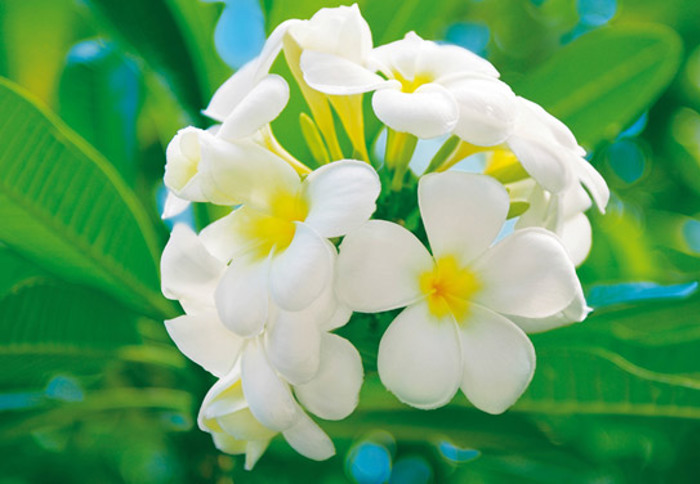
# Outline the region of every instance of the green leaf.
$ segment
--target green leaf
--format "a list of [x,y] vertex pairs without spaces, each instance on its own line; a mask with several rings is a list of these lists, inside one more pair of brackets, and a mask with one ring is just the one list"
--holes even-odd
[[152,69],[160,73],[168,82],[176,93],[182,104],[195,116],[205,103],[201,80],[198,78],[194,54],[190,49],[186,40],[167,1],[163,0],[151,0],[147,1],[133,0],[116,1],[104,0],[91,0],[88,4],[97,13],[102,25],[119,40],[124,42],[128,49],[142,57]]
[[0,435],[5,439],[21,438],[29,432],[44,429],[55,429],[73,424],[78,421],[85,422],[91,420],[113,419],[122,412],[144,410],[174,412],[186,414],[191,412],[193,404],[191,393],[185,391],[166,388],[148,388],[144,389],[130,388],[117,388],[91,392],[84,401],[64,404],[44,412],[19,420],[15,418],[10,421],[4,421],[0,427]]
[[60,79],[58,91],[58,113],[63,120],[104,155],[117,168],[124,179],[133,184],[136,174],[137,135],[136,130],[142,95],[142,84],[136,65],[116,51],[113,45],[96,40],[88,40],[75,45],[68,54],[63,72]]
[[2,271],[0,271],[0,297],[4,296],[9,292],[14,289],[17,284],[30,279],[41,277],[46,277],[46,273],[33,264],[17,255],[17,254],[6,247],[0,247],[0,267],[2,267]]
[[0,384],[3,388],[14,387],[37,387],[53,374],[65,372],[80,375],[96,373],[107,363],[115,359],[119,350],[126,346],[140,344],[140,338],[134,323],[134,315],[106,295],[94,290],[45,278],[34,278],[19,284],[0,300]]
[[515,92],[538,103],[570,127],[581,143],[591,149],[604,141],[613,139],[649,106],[667,86],[673,78],[679,66],[681,54],[681,44],[677,34],[667,27],[657,25],[605,27],[584,35],[556,53],[551,59],[514,85]]
[[108,162],[53,115],[42,110],[9,82],[0,79],[0,104],[4,113],[0,126],[0,137],[5,141],[0,159],[0,239],[18,253],[65,280],[97,286],[133,308],[159,318],[172,313],[172,306],[160,295],[157,265],[159,254],[159,242],[146,214],[131,191]]

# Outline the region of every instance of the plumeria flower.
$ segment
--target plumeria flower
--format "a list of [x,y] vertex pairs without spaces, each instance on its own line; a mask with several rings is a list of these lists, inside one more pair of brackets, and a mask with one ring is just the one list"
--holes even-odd
[[561,313],[579,307],[578,314],[569,314],[574,322],[584,319],[588,311],[583,302],[581,288],[572,263],[557,237],[550,232],[535,228],[519,230],[491,246],[501,230],[509,209],[509,197],[502,185],[487,176],[457,172],[425,175],[419,180],[418,201],[432,256],[413,234],[397,224],[383,221],[371,221],[346,236],[341,246],[337,274],[338,294],[354,311],[377,312],[406,307],[389,326],[379,344],[378,369],[382,383],[403,402],[422,409],[438,408],[450,401],[459,388],[478,409],[495,414],[503,412],[516,401],[530,383],[535,367],[535,353],[531,342],[517,323],[521,319],[533,330],[537,330],[537,320],[550,328],[558,318],[561,326]]
[[[255,359],[265,359],[263,351],[253,351],[215,384],[206,395],[199,412],[198,423],[201,430],[211,433],[216,447],[222,451],[232,454],[246,454],[245,468],[250,470],[262,455],[273,437],[280,433],[295,450],[306,457],[315,460],[324,460],[334,455],[335,451],[332,441],[301,407],[299,402],[316,415],[327,420],[339,420],[348,416],[357,405],[359,390],[362,379],[362,370],[359,354],[347,340],[331,334],[325,334],[323,344],[323,366],[314,379],[304,384],[293,386],[296,399],[290,393],[289,384],[275,374],[258,375],[259,379],[251,383],[265,386],[268,391],[264,396],[272,400],[266,404],[277,409],[260,418],[256,409],[256,402],[248,397],[250,384],[246,385],[245,366],[257,363]],[[282,401],[274,400],[281,396],[274,392],[284,390]],[[273,427],[266,421],[271,415],[275,420]],[[279,423],[283,418],[284,424]]]
[[224,324],[234,332],[245,337],[260,334],[268,317],[270,300],[285,311],[299,311],[309,306],[331,285],[336,251],[327,239],[341,236],[365,222],[375,210],[375,203],[381,188],[377,174],[368,163],[351,160],[341,160],[322,166],[302,180],[288,164],[268,151],[252,146],[240,151],[232,144],[222,144],[215,156],[214,180],[216,185],[241,202],[241,207],[205,228],[201,235],[206,246],[219,259],[231,262],[216,291],[217,308]]
[[378,118],[389,127],[398,132],[406,132],[421,138],[432,138],[453,132],[475,144],[494,145],[506,139],[512,129],[515,115],[511,107],[514,95],[508,86],[498,80],[499,73],[489,62],[463,48],[452,45],[441,45],[421,38],[412,31],[403,39],[374,49],[369,56],[359,59],[338,53],[328,53],[311,49],[305,50],[300,58],[305,81],[316,90],[332,95],[349,95],[373,91],[372,105]]
[[250,338],[241,337],[227,328],[218,318],[213,295],[227,265],[209,253],[196,234],[183,224],[175,226],[161,261],[163,293],[169,298],[179,299],[187,314],[166,322],[168,333],[181,351],[190,359],[221,379],[208,394],[200,412],[200,427],[213,433],[216,445],[223,450],[233,453],[246,452],[250,467],[263,452],[270,438],[281,431],[293,447],[308,457],[316,459],[328,458],[333,452],[332,443],[304,412],[298,402],[319,417],[332,420],[346,418],[356,407],[363,374],[359,353],[348,341],[328,332],[345,324],[351,316],[349,312],[337,304],[331,287],[310,307],[300,312],[286,312],[274,307],[264,333]]

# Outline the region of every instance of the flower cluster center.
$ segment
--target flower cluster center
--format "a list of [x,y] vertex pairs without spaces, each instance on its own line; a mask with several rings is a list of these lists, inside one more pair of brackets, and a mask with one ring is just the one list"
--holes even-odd
[[455,258],[451,256],[444,256],[437,260],[433,269],[421,274],[419,278],[420,291],[426,296],[430,312],[439,319],[451,314],[458,321],[462,320],[469,310],[469,302],[472,297],[480,288],[480,284],[474,273],[460,266]]
[[272,198],[270,205],[270,214],[256,218],[251,224],[249,236],[260,242],[256,252],[259,258],[264,258],[272,251],[279,252],[284,250],[292,243],[296,230],[295,222],[304,221],[309,211],[308,202],[296,194],[286,193],[279,193]]

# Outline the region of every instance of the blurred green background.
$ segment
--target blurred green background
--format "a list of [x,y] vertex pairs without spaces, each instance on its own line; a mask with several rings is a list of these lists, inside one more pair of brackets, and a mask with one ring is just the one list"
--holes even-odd
[[[1,0],[0,5],[0,93],[0,450],[0,483],[136,483],[234,482],[409,483],[452,482],[693,483],[700,474],[700,297],[696,292],[700,263],[700,4],[691,0],[453,0],[359,1],[377,44],[399,39],[407,30],[464,46],[491,60],[517,92],[540,103],[570,126],[614,191],[606,216],[593,213],[594,250],[579,272],[594,313],[584,324],[533,337],[539,365],[530,389],[513,409],[498,418],[473,410],[462,396],[440,411],[424,412],[402,406],[382,388],[372,370],[380,329],[370,320],[359,319],[342,331],[361,349],[368,375],[359,409],[345,422],[320,422],[335,440],[338,455],[322,464],[304,460],[278,438],[251,473],[243,471],[241,458],[222,455],[193,423],[200,401],[214,379],[178,353],[161,324],[180,310],[160,296],[157,267],[170,227],[160,220],[165,145],[177,130],[189,124],[208,126],[200,113],[219,84],[260,49],[266,34],[285,18],[309,18],[318,8],[342,3],[316,0]],[[284,146],[301,159],[310,159],[301,138],[298,117],[306,108],[298,96],[273,126]],[[180,219],[200,227],[221,212],[200,204]],[[378,133],[369,125],[370,141]]]

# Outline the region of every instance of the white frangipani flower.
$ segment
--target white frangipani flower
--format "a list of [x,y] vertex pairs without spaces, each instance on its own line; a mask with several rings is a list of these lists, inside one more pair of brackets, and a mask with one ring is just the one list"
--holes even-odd
[[[270,300],[286,311],[300,311],[314,302],[331,283],[336,249],[325,239],[341,236],[365,222],[375,210],[375,203],[380,191],[380,182],[374,169],[366,163],[352,160],[341,160],[323,166],[302,180],[287,163],[265,150],[238,152],[230,145],[221,145],[222,151],[215,155],[214,183],[243,204],[229,215],[211,224],[202,231],[202,240],[212,253],[222,260],[232,260],[216,292],[217,308],[224,324],[240,336],[254,336],[262,331],[269,314],[268,308]],[[251,153],[256,153],[257,159],[251,159]]]
[[[198,423],[200,429],[211,434],[217,448],[225,453],[246,455],[245,466],[246,470],[251,470],[264,452],[272,438],[281,432],[286,441],[298,452],[308,458],[315,460],[324,460],[335,454],[335,449],[331,440],[319,426],[312,420],[296,402],[292,402],[294,412],[289,425],[283,429],[273,430],[267,427],[256,418],[245,396],[245,387],[242,380],[240,367],[236,366],[213,386],[206,395],[199,412]],[[319,400],[321,405],[327,404],[333,406],[333,416],[338,419],[346,417],[357,404],[357,392],[352,388],[350,398],[343,394],[333,394],[332,390],[325,392],[330,398]],[[310,383],[314,388],[323,386],[325,382],[322,377]],[[327,337],[343,341],[342,338],[332,335]],[[331,344],[329,352],[338,349]],[[341,373],[334,376],[341,378],[345,376]]]
[[404,39],[376,48],[366,57],[360,59],[340,53],[330,53],[309,48],[300,57],[305,80],[311,87],[327,94],[347,95],[376,91],[371,103],[378,118],[394,131],[410,133],[420,138],[432,138],[453,132],[475,144],[494,145],[504,141],[511,131],[515,114],[512,109],[514,95],[508,86],[497,79],[499,75],[496,69],[487,61],[465,49],[452,45],[441,45],[423,39],[413,32],[409,32]]
[[181,351],[189,358],[221,379],[208,394],[200,412],[200,427],[213,433],[216,446],[229,453],[247,453],[247,465],[252,466],[275,434],[281,431],[290,444],[302,454],[315,459],[324,459],[333,454],[333,446],[329,439],[304,413],[297,400],[313,413],[321,418],[335,420],[344,418],[356,408],[363,375],[359,353],[347,340],[326,332],[345,325],[351,314],[337,303],[331,286],[309,307],[299,312],[288,312],[271,305],[264,333],[246,338],[237,335],[221,322],[214,305],[214,292],[226,268],[226,264],[209,253],[197,235],[184,225],[178,224],[174,229],[161,260],[163,294],[180,301],[187,314],[166,322],[168,333]]
[[566,310],[573,321],[581,321],[587,313],[574,267],[557,237],[542,229],[521,229],[490,247],[506,220],[510,198],[502,185],[487,176],[455,172],[425,175],[418,184],[419,207],[433,254],[429,253],[415,236],[397,224],[381,221],[371,221],[347,235],[341,246],[337,272],[338,295],[355,311],[378,312],[407,306],[390,325],[380,342],[378,360],[379,375],[384,385],[405,403],[424,409],[436,408],[449,402],[460,387],[475,406],[489,413],[501,413],[514,403],[528,385],[535,369],[535,354],[531,342],[517,324],[520,317],[530,330],[538,330],[537,321],[549,327]]

